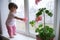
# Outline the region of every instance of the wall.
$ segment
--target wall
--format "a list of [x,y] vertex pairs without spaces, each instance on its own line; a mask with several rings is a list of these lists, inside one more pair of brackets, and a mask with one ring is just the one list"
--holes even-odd
[[1,28],[1,0],[0,3],[0,35],[2,33]]
[[7,35],[8,36],[6,27],[5,23],[9,10],[8,9],[8,5],[9,1],[7,0],[0,0],[1,6],[1,18],[2,30],[2,35],[5,36]]
[[59,19],[59,40],[60,40],[60,0],[58,0],[58,7]]

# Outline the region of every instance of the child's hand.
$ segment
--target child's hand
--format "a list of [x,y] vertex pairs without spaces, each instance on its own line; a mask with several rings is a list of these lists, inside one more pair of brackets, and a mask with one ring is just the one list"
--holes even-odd
[[25,22],[27,22],[28,18],[25,17],[23,20]]

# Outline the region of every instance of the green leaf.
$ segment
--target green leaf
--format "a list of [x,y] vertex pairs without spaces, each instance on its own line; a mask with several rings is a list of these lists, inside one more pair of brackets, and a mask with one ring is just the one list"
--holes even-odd
[[46,10],[46,8],[42,8],[42,10]]
[[39,24],[39,28],[43,26],[43,24]]
[[43,29],[45,28],[42,28],[38,31],[40,31],[40,33],[45,30]]
[[51,18],[53,15],[50,11],[48,14]]
[[41,14],[44,13],[44,10],[45,12],[48,16],[52,17],[53,15],[50,11],[45,8],[40,8],[36,14],[36,17],[41,16],[39,15],[43,15]]
[[50,38],[54,38],[56,36],[52,33],[50,36]]
[[45,26],[48,31],[49,27],[50,26]]
[[31,21],[30,22],[31,26],[33,27],[35,25],[35,21],[33,20]]
[[36,28],[35,32],[39,32],[39,28]]
[[43,13],[46,8],[40,8],[38,12],[36,13],[36,17],[40,16],[41,14],[42,16],[42,11]]
[[51,28],[49,28],[49,32],[53,33],[54,30]]
[[46,14],[50,13],[49,12],[49,10],[45,10]]
[[37,17],[43,14],[42,13],[42,12],[40,11],[36,13],[36,17]]

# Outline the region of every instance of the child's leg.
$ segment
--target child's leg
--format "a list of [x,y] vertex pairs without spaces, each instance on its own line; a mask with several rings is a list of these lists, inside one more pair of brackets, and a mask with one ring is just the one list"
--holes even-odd
[[13,36],[13,28],[10,26],[8,26],[7,29],[8,29],[8,33],[11,39]]
[[16,28],[17,27],[13,26],[13,35],[16,35]]

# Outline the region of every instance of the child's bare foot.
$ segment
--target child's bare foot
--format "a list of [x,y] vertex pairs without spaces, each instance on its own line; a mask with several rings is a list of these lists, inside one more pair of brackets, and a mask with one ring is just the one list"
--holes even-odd
[[16,35],[15,33],[14,35]]
[[13,33],[13,35],[16,35],[16,33]]

